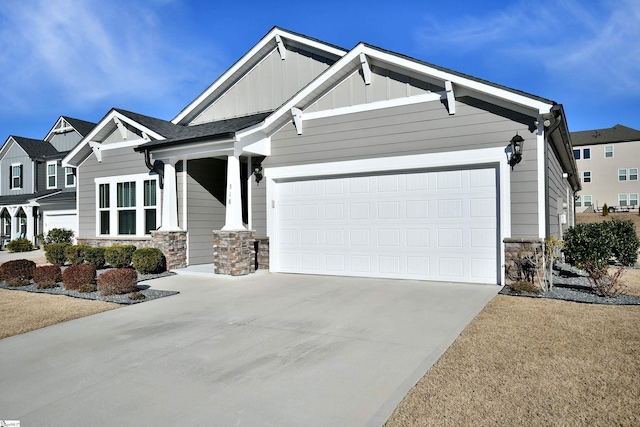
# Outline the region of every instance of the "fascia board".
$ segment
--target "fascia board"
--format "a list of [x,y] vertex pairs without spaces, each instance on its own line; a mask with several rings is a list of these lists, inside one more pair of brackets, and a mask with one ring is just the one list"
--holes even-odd
[[275,36],[278,35],[285,39],[290,40],[300,45],[305,45],[313,48],[339,57],[343,56],[347,53],[340,49],[284,31],[276,27],[266,35],[251,49],[217,79],[203,92],[177,115],[171,122],[175,124],[179,124],[197,108],[207,101],[210,96],[228,82],[235,75],[241,70],[262,50],[269,44],[273,44],[273,48],[276,48]]
[[153,158],[161,160],[175,158],[190,158],[194,156],[200,156],[209,157],[216,152],[234,151],[236,139],[230,139],[219,141],[201,142],[185,145],[179,145],[167,147],[162,149],[153,150]]
[[29,154],[17,143],[13,137],[14,136],[9,136],[5,142],[0,150],[0,160],[3,159],[10,147],[14,145],[18,145],[23,152],[27,155]]
[[59,117],[51,128],[49,132],[47,134],[43,140],[46,141],[48,141],[49,136],[50,137],[54,130],[56,126],[60,121],[62,118],[62,116],[59,116]]
[[114,115],[110,118],[116,117],[141,131],[146,133],[147,135],[156,139],[157,140],[164,140],[165,137],[148,128],[144,126],[132,119],[114,110]]

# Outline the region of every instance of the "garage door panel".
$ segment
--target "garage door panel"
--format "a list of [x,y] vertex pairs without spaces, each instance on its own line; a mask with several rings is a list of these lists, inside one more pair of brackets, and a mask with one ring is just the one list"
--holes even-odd
[[303,273],[497,283],[497,268],[496,173],[494,169],[482,169],[355,177],[276,183],[276,227],[274,239],[275,266],[277,271]]

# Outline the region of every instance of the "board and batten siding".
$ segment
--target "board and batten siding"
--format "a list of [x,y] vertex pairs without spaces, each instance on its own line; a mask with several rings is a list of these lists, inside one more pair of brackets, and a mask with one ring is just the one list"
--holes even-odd
[[[33,161],[17,143],[13,142],[11,147],[7,151],[2,160],[2,176],[0,176],[0,180],[2,195],[16,195],[29,194],[33,193]],[[23,167],[22,173],[23,179],[21,188],[10,189],[9,175],[11,170],[11,165],[21,163]]]
[[[567,200],[567,181],[563,176],[563,170],[555,150],[552,145],[547,140],[546,144],[547,164],[547,211],[548,217],[547,221],[548,227],[547,234],[550,236],[561,237],[560,227],[561,227],[559,216],[563,210],[563,203],[567,203],[567,210],[569,207]],[[567,220],[571,219],[567,215]]]
[[226,180],[226,161],[215,159],[200,159],[196,160],[189,160],[187,164],[187,216],[189,265],[204,264],[209,264],[213,262],[213,231],[221,229],[225,223],[225,207],[224,203]]
[[[293,125],[289,124],[271,137],[271,155],[263,161],[264,168],[295,165],[432,153],[495,147],[506,147],[517,131],[525,140],[523,160],[511,173],[512,223],[512,237],[538,237],[536,135],[528,130],[534,119],[472,98],[457,99],[455,115],[449,115],[445,105],[438,101],[387,108],[303,121],[303,135],[298,135]],[[263,226],[254,220],[254,229]]]
[[279,52],[275,49],[266,56],[263,60],[240,79],[226,92],[190,123],[190,125],[205,123],[217,120],[273,110],[277,108],[333,64],[333,60],[288,46],[285,60],[281,59]]
[[57,150],[61,152],[66,152],[72,150],[75,146],[83,137],[76,131],[71,131],[60,134],[53,134],[49,141],[52,146]]
[[135,152],[132,147],[109,150],[102,150],[102,161],[100,164],[92,153],[78,168],[78,174],[80,178],[77,181],[77,188],[79,223],[79,236],[85,238],[96,236],[96,196],[95,179],[103,177],[115,177],[119,176],[146,173],[151,172],[145,165],[143,154]]
[[259,184],[256,183],[252,174],[249,178],[251,187],[251,196],[252,222],[251,226],[257,237],[262,237],[267,236],[266,223],[266,210],[267,206],[266,195],[266,183],[264,180]]

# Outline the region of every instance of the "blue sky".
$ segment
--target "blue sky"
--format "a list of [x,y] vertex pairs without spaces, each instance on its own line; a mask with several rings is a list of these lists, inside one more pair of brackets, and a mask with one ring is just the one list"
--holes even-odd
[[169,120],[235,62],[275,25],[349,49],[361,41],[553,100],[564,105],[571,131],[611,127],[618,123],[640,130],[640,2],[636,0],[589,1],[561,0],[553,2],[525,1],[386,1],[346,2],[342,1],[304,2],[149,0],[25,0],[2,4],[0,19],[0,142],[13,135],[42,139],[60,115],[98,122],[113,106]]

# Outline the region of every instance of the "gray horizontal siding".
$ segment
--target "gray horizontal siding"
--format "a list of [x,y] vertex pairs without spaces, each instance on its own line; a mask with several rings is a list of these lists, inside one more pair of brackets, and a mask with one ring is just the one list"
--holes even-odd
[[95,178],[145,173],[149,173],[149,169],[145,166],[143,154],[137,153],[131,148],[123,148],[121,149],[102,151],[102,161],[100,164],[94,155],[90,155],[78,168],[78,175],[79,175],[77,191],[79,215],[79,236],[84,237],[91,237],[96,235]]
[[267,206],[266,193],[266,183],[263,181],[260,186],[256,184],[254,179],[251,179],[251,196],[252,218],[252,228],[255,232],[256,236],[267,236],[266,223],[266,210]]
[[259,64],[255,67],[196,119],[190,124],[197,124],[225,118],[240,116],[276,109],[316,77],[329,67],[332,61],[304,51],[288,47],[286,59],[282,60],[277,50],[273,51]]
[[226,161],[213,159],[188,160],[187,169],[188,188],[187,201],[187,222],[189,241],[189,261],[190,265],[213,263],[213,231],[221,229],[225,223],[225,211],[224,198],[226,175]]
[[[293,125],[289,124],[274,135],[271,141],[271,154],[262,164],[266,167],[274,167],[384,157],[446,152],[495,147],[506,147],[516,132],[525,139],[523,161],[510,172],[512,207],[512,237],[538,237],[538,195],[536,149],[536,135],[528,131],[534,119],[527,116],[470,98],[458,98],[456,105],[456,114],[451,116],[442,102],[430,102],[349,114],[313,120],[303,121],[303,135],[298,135]],[[262,225],[254,220],[254,229]]]

